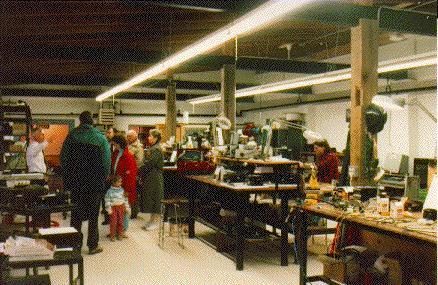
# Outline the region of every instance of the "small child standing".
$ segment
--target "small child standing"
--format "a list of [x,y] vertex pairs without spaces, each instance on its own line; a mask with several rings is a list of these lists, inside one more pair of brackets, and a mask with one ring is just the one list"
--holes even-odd
[[111,241],[115,241],[115,235],[117,232],[117,239],[121,240],[125,236],[124,227],[124,219],[125,213],[130,214],[130,209],[128,200],[124,193],[124,189],[121,187],[122,183],[122,178],[116,175],[112,178],[111,182],[111,186],[108,190],[105,196],[105,207],[110,217],[110,237]]

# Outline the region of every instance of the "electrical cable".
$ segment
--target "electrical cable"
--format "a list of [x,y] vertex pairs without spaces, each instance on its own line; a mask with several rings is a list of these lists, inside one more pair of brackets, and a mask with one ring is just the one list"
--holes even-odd
[[[291,228],[292,233],[294,236],[295,238],[295,223],[296,215],[294,215],[291,222],[292,227]],[[298,255],[298,251],[297,244],[295,241],[293,247],[294,252],[294,256],[298,259],[299,258]]]

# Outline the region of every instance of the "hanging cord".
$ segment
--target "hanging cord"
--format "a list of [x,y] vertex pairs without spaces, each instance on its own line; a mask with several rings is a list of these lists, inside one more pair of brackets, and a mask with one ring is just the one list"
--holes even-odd
[[235,39],[235,64],[237,64],[238,56],[238,37],[236,34]]
[[[393,120],[392,116],[392,112],[388,112],[389,119],[388,132],[388,143],[390,151],[392,151],[392,139],[391,141],[392,134],[391,136],[392,128],[392,120]],[[385,87],[385,93],[386,93],[390,94],[392,91],[392,89],[390,85],[390,79],[387,79],[387,83]]]
[[[264,122],[262,120],[262,113],[260,110],[259,115],[259,120],[261,125],[264,125]],[[259,107],[261,110],[262,104],[262,95],[259,95]]]
[[423,6],[429,5],[430,4],[438,2],[435,0],[431,0],[433,1],[428,1],[424,3],[422,3],[410,9],[407,10],[414,10]]
[[[347,29],[340,29],[334,32],[328,33],[321,36],[299,44],[300,47],[303,47],[308,44],[316,42],[320,42],[325,39],[326,39],[331,36],[336,35],[337,39],[336,42],[336,46],[340,45],[339,44],[339,39],[340,33],[350,32],[351,29],[349,28],[345,28]],[[295,58],[298,60],[305,58],[305,56],[303,56],[299,58]]]

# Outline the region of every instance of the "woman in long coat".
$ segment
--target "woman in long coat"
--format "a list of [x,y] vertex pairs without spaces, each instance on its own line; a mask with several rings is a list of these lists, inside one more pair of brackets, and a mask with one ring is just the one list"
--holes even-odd
[[114,150],[112,154],[111,173],[117,175],[119,175],[122,179],[122,186],[127,197],[131,208],[136,207],[137,199],[136,187],[137,167],[134,156],[130,153],[127,146],[127,142],[124,136],[120,135],[115,135],[112,139],[112,143],[114,147]]
[[157,228],[160,217],[160,213],[161,201],[164,195],[163,176],[162,172],[163,166],[163,155],[160,147],[161,135],[160,130],[154,129],[149,131],[148,141],[151,146],[149,149],[145,150],[143,164],[140,168],[139,173],[141,183],[140,187],[143,192],[141,196],[140,207],[140,211],[142,212],[151,214],[150,219],[143,228],[145,230],[152,230]]

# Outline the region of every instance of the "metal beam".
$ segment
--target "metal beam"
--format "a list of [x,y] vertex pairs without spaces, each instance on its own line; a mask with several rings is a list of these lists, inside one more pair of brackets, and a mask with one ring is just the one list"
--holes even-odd
[[[1,96],[28,97],[47,97],[70,98],[91,98],[95,99],[96,95],[100,93],[89,91],[70,91],[48,90],[40,90],[6,89],[1,89]],[[140,95],[137,93],[124,93],[117,97],[120,99],[151,100],[164,100],[166,96],[162,93],[144,93]],[[177,94],[177,101],[183,101],[199,97],[199,95],[185,94]]]
[[[145,52],[136,50],[111,48],[89,47],[48,46],[42,45],[22,45],[19,50],[14,50],[5,48],[2,52],[5,59],[13,60],[15,58],[20,58],[57,59],[75,61],[107,62],[112,63],[125,62],[130,62],[144,64],[154,64],[164,57],[166,53],[153,51]],[[348,68],[348,64],[340,64],[317,62],[308,62],[284,59],[249,57],[239,57],[236,62],[235,58],[231,56],[222,56],[209,55],[205,56],[201,56],[176,70],[183,70],[192,67],[205,67],[212,70],[218,70],[225,64],[236,64],[237,70],[253,70],[267,72],[280,72],[299,73],[314,74]],[[111,85],[111,81],[115,84],[119,82],[105,79],[101,80],[91,77],[82,81],[86,85],[97,85],[92,83],[95,82],[99,85]],[[394,78],[394,75],[380,76],[384,78],[395,79],[407,79],[405,75],[398,73]],[[39,82],[57,84],[61,83],[70,84],[69,82],[59,81],[53,82]],[[164,87],[165,83],[161,83],[160,87]],[[23,82],[26,83],[38,83],[36,82]]]
[[385,7],[381,7],[378,13],[379,27],[384,30],[426,35],[431,36],[437,36],[437,14],[432,15],[428,13],[414,11],[400,10]]
[[231,56],[200,56],[185,66],[202,66],[211,68],[214,70],[220,69],[223,65],[236,63],[236,68],[239,70],[254,70],[268,72],[278,72],[301,73],[322,73],[335,70],[347,68],[349,67],[349,65],[343,64],[337,64],[317,62],[308,62],[285,59],[250,57],[238,57],[237,60]]
[[[137,50],[127,49],[92,47],[53,46],[41,45],[28,45],[24,44],[18,49],[7,48],[6,44],[2,52],[5,59],[13,60],[14,58],[43,59],[59,59],[73,61],[108,62],[129,62],[143,64],[154,64],[167,55],[163,52],[157,52],[153,51],[145,52]],[[317,62],[308,62],[284,59],[249,57],[239,57],[236,62],[235,57],[229,56],[223,56],[208,55],[201,56],[177,69],[186,69],[189,67],[206,67],[214,70],[218,70],[225,64],[236,64],[237,70],[255,70],[269,72],[313,73],[321,73],[341,69],[348,68],[348,65]]]
[[267,0],[236,1],[228,1],[206,0],[201,1],[197,0],[157,0],[155,1],[144,1],[148,4],[153,4],[161,6],[192,10],[196,10],[208,12],[217,12],[215,13],[227,12],[242,13],[255,7],[261,4]]
[[294,20],[316,21],[331,24],[338,26],[348,26],[352,27],[357,26],[360,18],[379,20],[379,28],[389,31],[395,31],[403,33],[410,33],[431,36],[436,36],[437,26],[436,24],[437,18],[436,14],[427,13],[415,11],[400,10],[391,8],[382,7],[357,5],[345,3],[345,1],[322,1],[314,5],[310,5],[304,10],[296,13],[290,16]]
[[[35,85],[76,86],[86,86],[83,88],[91,87],[95,89],[115,85],[119,83],[121,79],[119,78],[109,78],[97,76],[46,76],[30,74],[25,75],[19,74],[9,74],[2,78],[0,76],[0,88],[4,88],[9,85],[26,85],[30,88],[30,85]],[[178,89],[185,89],[214,91],[218,92],[220,89],[220,82],[205,82],[189,81],[175,80]],[[150,88],[166,88],[167,84],[166,79],[155,79],[144,83],[137,87]],[[236,88],[247,88],[255,85],[238,83]],[[130,90],[134,90],[137,88],[133,88]]]
[[15,45],[10,48],[6,43],[2,48],[2,55],[4,56],[4,60],[18,58],[23,58],[30,59],[34,58],[41,59],[60,59],[74,61],[112,62],[130,62],[148,64],[153,64],[164,58],[167,54],[163,52],[152,51],[144,52],[132,49],[112,48],[93,47],[71,46],[55,46],[32,44],[21,44],[17,50]]

